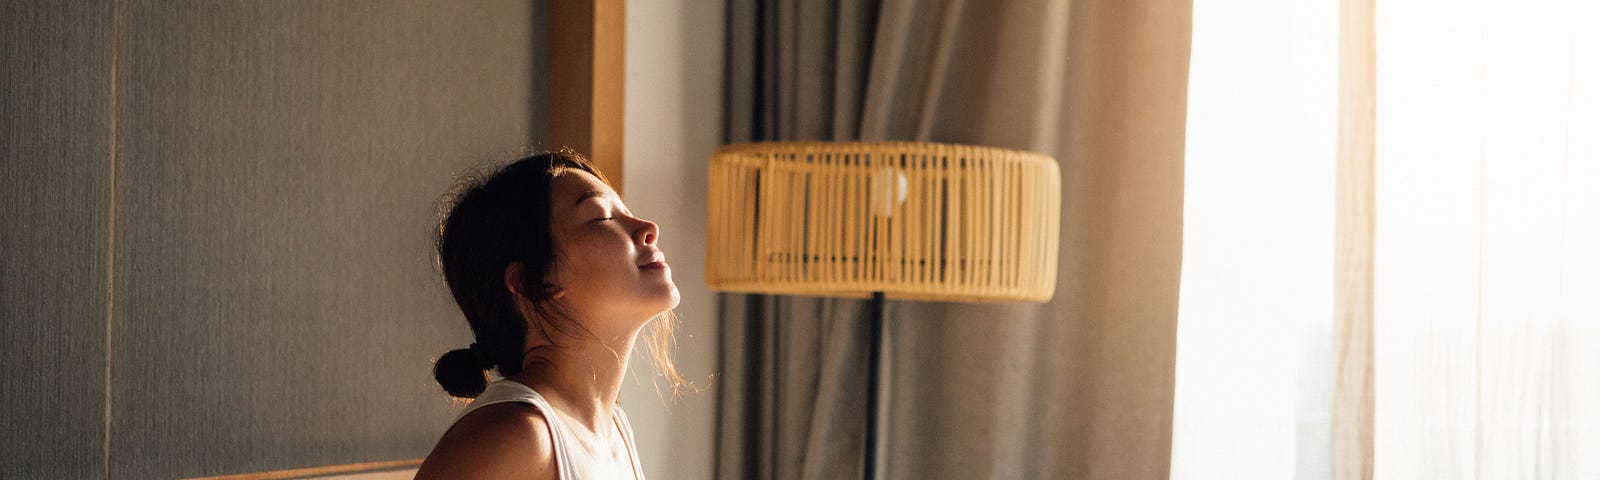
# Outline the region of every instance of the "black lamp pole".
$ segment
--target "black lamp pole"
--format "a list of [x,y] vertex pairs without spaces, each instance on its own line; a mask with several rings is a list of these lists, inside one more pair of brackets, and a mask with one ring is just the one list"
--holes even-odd
[[864,451],[863,479],[873,480],[875,476],[877,437],[880,374],[881,368],[881,352],[885,329],[884,313],[886,308],[884,293],[880,291],[872,293],[871,308],[871,319],[868,358],[869,373],[867,391],[866,420],[864,440]]

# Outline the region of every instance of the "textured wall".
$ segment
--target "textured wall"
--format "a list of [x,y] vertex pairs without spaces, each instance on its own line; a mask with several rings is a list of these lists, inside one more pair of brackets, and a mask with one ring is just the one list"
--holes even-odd
[[86,478],[103,476],[106,295],[110,126],[111,4],[38,0],[0,3],[0,127],[0,361],[5,369],[0,385],[0,478]]
[[[75,6],[41,2],[43,14],[5,6],[5,96],[3,284],[6,433],[2,478],[55,465],[56,478],[100,477],[108,463],[111,478],[176,478],[422,457],[443,430],[453,408],[428,375],[432,358],[471,339],[434,269],[430,251],[436,201],[463,166],[499,161],[542,136],[544,121],[540,1],[169,2],[120,0],[79,12]],[[18,441],[15,430],[49,430],[46,441]],[[106,391],[110,392],[109,462],[103,453]],[[106,332],[110,331],[110,385],[106,379]],[[116,121],[114,156],[109,141],[111,118]],[[107,98],[113,80],[117,93],[114,107]],[[109,76],[114,40],[117,71]]]

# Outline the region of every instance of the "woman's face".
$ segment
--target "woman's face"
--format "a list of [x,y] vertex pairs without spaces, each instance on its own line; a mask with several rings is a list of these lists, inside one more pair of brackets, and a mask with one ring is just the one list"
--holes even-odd
[[[580,170],[562,169],[552,182],[551,230],[557,252],[557,261],[548,283],[559,289],[558,298],[573,314],[587,322],[605,319],[631,320],[635,329],[649,319],[676,306],[681,298],[663,254],[657,246],[660,231],[655,223],[634,217],[612,189],[593,175]],[[599,335],[601,325],[589,325]]]

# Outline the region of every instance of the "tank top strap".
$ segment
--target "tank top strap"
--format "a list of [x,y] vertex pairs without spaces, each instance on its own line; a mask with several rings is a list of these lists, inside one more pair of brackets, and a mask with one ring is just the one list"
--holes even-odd
[[641,480],[645,478],[644,471],[640,462],[639,455],[633,436],[633,430],[626,414],[619,404],[614,407],[614,419],[618,424],[632,463],[634,474],[636,479]]
[[[543,396],[527,386],[513,380],[503,379],[487,385],[485,390],[456,417],[456,421],[479,408],[500,403],[523,403],[532,405],[545,419],[551,439],[557,467],[557,478],[564,480],[580,480],[567,449],[566,435],[560,421],[555,417],[555,411]],[[627,435],[631,449],[631,431]]]

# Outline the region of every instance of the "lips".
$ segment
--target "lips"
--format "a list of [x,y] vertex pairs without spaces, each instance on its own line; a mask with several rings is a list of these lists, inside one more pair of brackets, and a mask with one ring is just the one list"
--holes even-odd
[[637,266],[641,269],[649,269],[651,270],[668,268],[668,264],[666,263],[664,254],[658,251],[655,251],[645,258],[645,262]]

